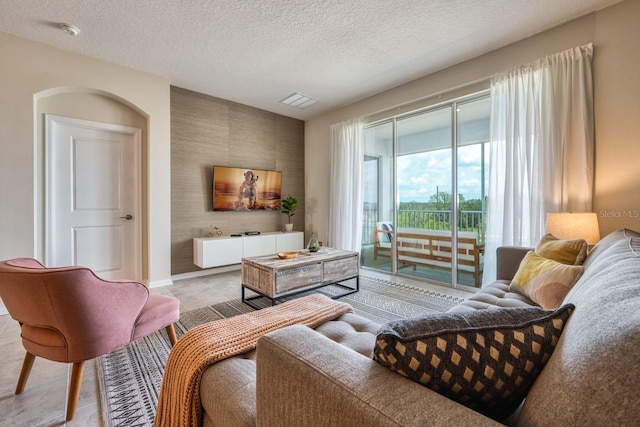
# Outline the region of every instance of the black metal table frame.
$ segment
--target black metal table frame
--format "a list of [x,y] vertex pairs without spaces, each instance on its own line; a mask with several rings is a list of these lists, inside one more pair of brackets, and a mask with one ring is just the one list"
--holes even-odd
[[[342,280],[326,283],[322,283],[315,286],[305,288],[298,291],[290,292],[280,296],[274,297],[270,297],[242,283],[242,296],[241,298],[242,302],[257,310],[264,308],[256,305],[253,300],[265,298],[271,301],[271,306],[275,305],[283,299],[298,295],[302,293],[308,292],[332,285],[348,290],[345,292],[331,297],[332,299],[336,299],[355,293],[359,291],[359,274],[354,276],[341,279]],[[355,288],[341,284],[344,282],[352,279],[356,279],[356,284]],[[245,296],[245,288],[258,295],[247,297]]]

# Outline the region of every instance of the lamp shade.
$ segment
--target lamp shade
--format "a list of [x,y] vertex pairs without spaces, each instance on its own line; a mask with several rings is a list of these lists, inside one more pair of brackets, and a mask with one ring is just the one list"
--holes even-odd
[[588,245],[594,245],[600,240],[600,236],[597,215],[596,213],[548,213],[546,223],[546,232],[552,234],[556,237],[562,239],[584,239]]

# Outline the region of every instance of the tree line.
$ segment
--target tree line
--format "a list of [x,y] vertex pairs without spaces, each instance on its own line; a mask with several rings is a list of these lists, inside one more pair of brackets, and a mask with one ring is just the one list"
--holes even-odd
[[[431,195],[427,202],[418,202],[414,201],[406,202],[400,202],[399,206],[400,210],[428,210],[432,211],[443,210],[451,210],[453,206],[451,193],[444,191],[439,191],[435,194]],[[458,194],[459,200],[458,207],[460,211],[483,211],[483,204],[481,199],[465,199],[464,195]]]
[[[428,202],[400,202],[397,220],[399,227],[420,228],[435,230],[451,230],[451,217],[450,213],[453,206],[451,193],[443,191],[439,191],[430,197]],[[458,230],[473,231],[478,232],[485,227],[481,223],[485,217],[478,215],[461,215],[460,212],[470,211],[483,212],[483,204],[481,199],[472,199],[466,200],[462,194],[459,194],[458,213]],[[423,211],[441,211],[443,212],[427,213]]]

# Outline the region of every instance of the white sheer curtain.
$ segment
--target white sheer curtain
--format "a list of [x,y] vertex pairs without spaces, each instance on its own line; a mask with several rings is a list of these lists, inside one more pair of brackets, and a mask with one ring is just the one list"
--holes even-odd
[[593,48],[591,44],[560,52],[527,65],[519,66],[494,76],[491,82],[491,132],[486,251],[484,266],[484,284],[495,280],[495,252],[497,247],[505,245],[522,246],[534,246],[544,233],[546,213],[568,211],[588,212],[592,210],[594,154],[594,140],[592,62]]
[[364,155],[362,137],[363,121],[360,117],[351,120],[331,125],[330,132],[330,189],[328,235],[329,244],[333,247],[347,250],[360,251],[363,201],[363,171]]

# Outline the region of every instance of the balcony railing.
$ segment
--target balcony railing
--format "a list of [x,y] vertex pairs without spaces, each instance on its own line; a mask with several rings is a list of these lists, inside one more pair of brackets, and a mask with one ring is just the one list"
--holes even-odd
[[[434,230],[451,231],[452,217],[452,212],[447,210],[399,210],[397,216],[398,227],[405,228],[414,228],[430,230]],[[477,232],[479,243],[484,243],[486,211],[468,211],[462,210],[458,212],[458,231],[468,231]],[[378,220],[378,207],[374,205],[365,206],[363,218],[362,244],[373,244],[373,231]],[[384,220],[391,220],[389,217]]]

